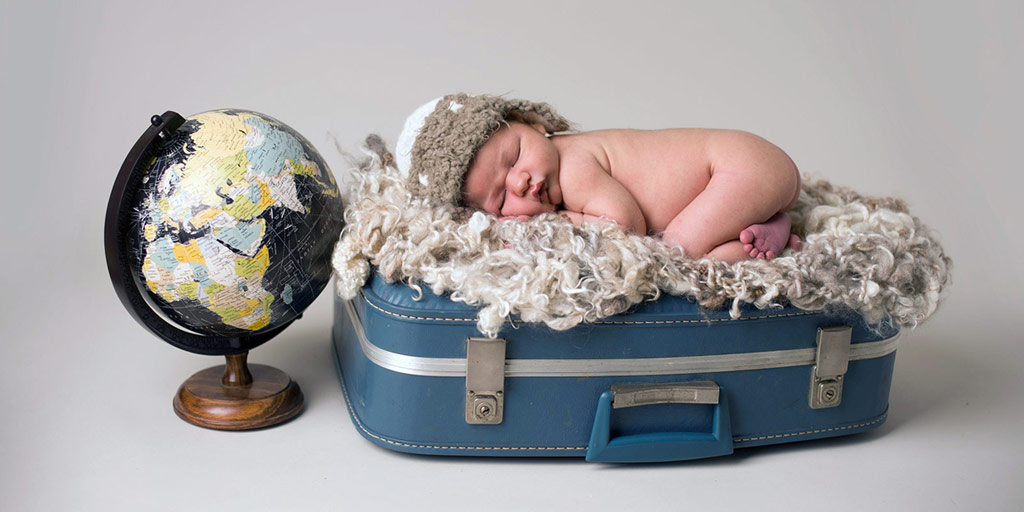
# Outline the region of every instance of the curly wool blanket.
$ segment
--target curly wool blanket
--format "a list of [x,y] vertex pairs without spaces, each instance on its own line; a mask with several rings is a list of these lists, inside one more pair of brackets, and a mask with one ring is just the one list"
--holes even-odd
[[558,331],[626,312],[639,302],[657,299],[663,293],[690,296],[708,309],[729,306],[732,317],[740,317],[742,302],[762,309],[790,304],[806,310],[849,308],[862,315],[869,324],[913,327],[929,317],[938,306],[943,288],[950,283],[951,262],[930,232],[899,199],[863,197],[850,190],[805,177],[799,200],[790,213],[794,230],[804,241],[801,251],[788,250],[771,261],[751,260],[730,264],[706,259],[694,260],[656,237],[628,234],[612,222],[575,226],[566,218],[550,213],[526,221],[506,220],[466,208],[432,206],[409,195],[397,170],[389,165],[388,153],[368,151],[370,157],[353,170],[346,188],[346,225],[332,257],[337,294],[346,300],[355,297],[368,278],[372,264],[388,282],[403,280],[417,290],[421,282],[437,294],[449,293],[451,300],[479,306],[478,330],[494,338],[513,314],[526,322],[541,322]]

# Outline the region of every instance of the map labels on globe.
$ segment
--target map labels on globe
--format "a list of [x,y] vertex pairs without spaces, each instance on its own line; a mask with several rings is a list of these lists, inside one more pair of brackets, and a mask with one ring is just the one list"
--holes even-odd
[[240,110],[218,110],[193,115],[164,142],[154,158],[147,162],[132,227],[129,231],[138,284],[148,291],[163,313],[183,327],[203,333],[230,336],[244,336],[290,322],[312,303],[330,280],[329,256],[342,226],[342,206],[338,187],[325,162],[308,141],[285,124],[260,113]]

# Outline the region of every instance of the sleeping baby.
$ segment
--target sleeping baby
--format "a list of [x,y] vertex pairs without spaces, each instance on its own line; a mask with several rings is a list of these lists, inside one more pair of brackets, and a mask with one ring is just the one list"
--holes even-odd
[[579,224],[587,222],[616,222],[631,233],[662,236],[666,242],[679,245],[688,257],[734,262],[752,258],[772,259],[787,248],[800,249],[800,239],[793,234],[786,210],[793,206],[800,192],[800,175],[794,163],[782,150],[758,136],[739,131],[702,129],[612,130],[555,134],[569,129],[569,123],[546,104],[484,95],[451,94],[422,106],[409,117],[397,144],[396,161],[412,193],[440,204],[454,204],[482,209],[503,218],[523,219],[543,213],[559,213]]

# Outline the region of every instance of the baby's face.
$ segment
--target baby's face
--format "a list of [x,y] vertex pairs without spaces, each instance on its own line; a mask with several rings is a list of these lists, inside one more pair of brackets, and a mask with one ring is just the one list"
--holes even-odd
[[482,209],[499,216],[531,216],[548,212],[555,212],[563,200],[558,181],[559,173],[559,153],[540,125],[531,125],[518,122],[511,122],[492,135],[477,152],[466,175],[463,191],[465,205]]

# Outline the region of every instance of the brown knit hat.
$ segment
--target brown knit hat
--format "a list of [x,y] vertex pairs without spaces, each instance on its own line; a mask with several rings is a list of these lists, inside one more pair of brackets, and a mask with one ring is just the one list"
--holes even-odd
[[470,96],[464,92],[441,97],[422,106],[410,115],[398,140],[396,150],[396,163],[406,178],[407,189],[416,197],[423,197],[436,204],[460,204],[463,181],[475,154],[491,135],[509,120],[542,124],[548,133],[568,130],[571,123],[557,114],[549,104],[487,95]]

